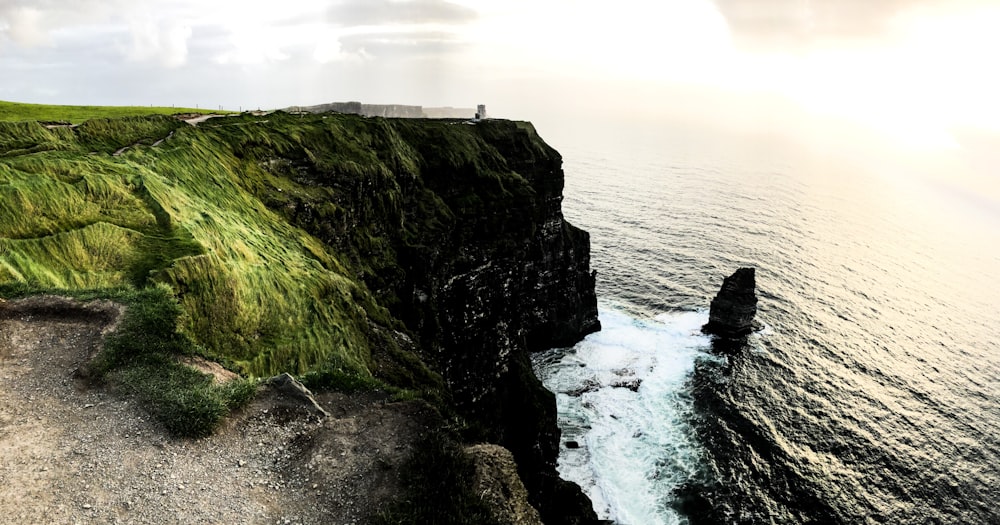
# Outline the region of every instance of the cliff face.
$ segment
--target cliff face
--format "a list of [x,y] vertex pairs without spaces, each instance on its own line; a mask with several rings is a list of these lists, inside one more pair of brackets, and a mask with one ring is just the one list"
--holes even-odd
[[528,352],[572,343],[599,328],[587,233],[565,222],[561,212],[563,180],[560,155],[542,141],[530,124],[495,120],[469,124],[438,121],[370,119],[347,115],[294,116],[279,114],[212,119],[194,128],[155,119],[95,121],[76,128],[47,130],[34,123],[0,127],[0,195],[9,206],[0,206],[0,282],[25,282],[33,286],[77,289],[168,286],[185,310],[183,330],[210,354],[256,376],[314,371],[372,377],[401,388],[443,390],[444,402],[467,422],[466,440],[499,443],[512,451],[531,501],[547,525],[585,522],[595,517],[578,486],[560,481],[554,472],[559,440],[553,395],[544,389],[531,370]]
[[[499,153],[498,164],[524,180],[513,177],[483,192],[483,180],[460,168],[457,178],[442,167],[427,171],[425,181],[455,213],[448,240],[429,249],[428,243],[408,253],[403,264],[408,276],[402,295],[410,298],[401,317],[422,328],[425,343],[436,350],[436,359],[463,413],[481,426],[482,438],[508,447],[518,460],[523,478],[546,523],[572,522],[573,516],[560,494],[573,488],[563,486],[554,472],[559,440],[553,395],[544,389],[531,370],[527,352],[576,343],[583,335],[598,330],[594,277],[589,269],[589,235],[564,221],[561,211],[563,176],[559,154],[545,145],[529,126],[497,121],[474,126],[486,147]],[[470,195],[479,195],[481,206],[461,206]]]
[[[443,375],[460,413],[475,425],[474,439],[499,443],[513,452],[532,500],[546,523],[573,523],[592,514],[579,510],[588,504],[575,486],[560,481],[554,472],[559,440],[553,395],[544,389],[531,370],[528,352],[574,343],[598,328],[594,277],[589,268],[589,235],[565,221],[561,212],[563,178],[560,156],[539,138],[530,124],[491,120],[474,125],[380,121],[371,124],[388,140],[397,140],[414,147],[416,171],[396,173],[393,181],[374,182],[374,191],[399,192],[398,208],[385,209],[364,199],[345,203],[347,223],[364,224],[384,240],[382,256],[390,260],[365,276],[369,287],[390,306],[391,312],[418,336],[425,358]],[[325,223],[309,216],[316,203],[298,202],[292,220],[323,236]],[[349,235],[326,229],[326,240],[351,252]],[[287,159],[292,165],[307,166],[305,159]],[[336,178],[322,183],[334,188],[342,183]],[[355,257],[371,258],[361,250]]]

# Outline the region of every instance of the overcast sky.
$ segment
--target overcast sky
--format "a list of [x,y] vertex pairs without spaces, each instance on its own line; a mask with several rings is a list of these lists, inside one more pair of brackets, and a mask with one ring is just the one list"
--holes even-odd
[[1000,2],[985,0],[579,0],[342,0],[0,0],[0,99],[26,102],[264,108],[338,101],[464,106],[487,103],[492,113],[529,119],[538,114],[587,111],[753,122],[792,110],[859,123],[912,147],[950,147],[957,129],[1000,130],[1000,67],[996,66],[1000,40]]

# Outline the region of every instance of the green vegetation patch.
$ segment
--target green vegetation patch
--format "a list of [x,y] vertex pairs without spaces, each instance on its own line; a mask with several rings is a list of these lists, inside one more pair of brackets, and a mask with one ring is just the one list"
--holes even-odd
[[57,105],[35,104],[0,101],[0,121],[32,121],[80,123],[90,119],[103,118],[137,117],[153,115],[169,115],[199,113],[225,114],[232,112],[218,111],[208,111],[204,109],[188,108],[132,106],[98,106],[76,105]]
[[49,288],[74,289],[103,288],[121,285],[126,278],[126,270],[137,258],[136,249],[142,234],[102,222],[81,228],[34,239],[10,239],[0,238],[0,281],[22,281]]
[[143,230],[156,225],[156,217],[136,193],[132,170],[107,158],[66,152],[45,152],[0,159],[0,236],[11,238],[27,238],[38,237],[78,228],[98,222],[106,222],[130,229]]
[[174,287],[187,314],[184,327],[197,341],[221,356],[238,363],[247,372],[254,375],[271,375],[285,370],[297,374],[334,362],[350,373],[369,375],[368,313],[378,309],[362,286],[349,276],[350,272],[326,246],[302,230],[291,225],[245,188],[263,175],[259,167],[236,156],[228,143],[201,129],[184,129],[163,146],[128,153],[129,161],[145,166],[141,171],[144,188],[173,224],[181,225],[206,252],[202,255],[178,259],[163,273],[162,280]]
[[60,149],[67,149],[72,147],[73,134],[72,130],[64,128],[50,130],[37,122],[30,121],[20,122],[6,122],[0,121],[0,157],[21,154]]
[[169,136],[172,131],[188,125],[178,120],[165,116],[154,116],[144,117],[124,117],[112,119],[92,119],[84,122],[75,128],[80,144],[88,150],[110,153],[119,152],[124,148],[136,145],[150,145]]

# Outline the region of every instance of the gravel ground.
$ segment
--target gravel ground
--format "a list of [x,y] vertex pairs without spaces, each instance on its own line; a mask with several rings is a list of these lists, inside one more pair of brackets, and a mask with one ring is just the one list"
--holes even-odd
[[317,401],[330,415],[322,419],[297,401],[265,388],[252,404],[233,416],[212,436],[197,440],[172,438],[134,402],[106,389],[90,387],[75,374],[99,348],[105,334],[114,327],[121,308],[106,302],[83,307],[55,297],[0,303],[0,461],[0,523],[286,523],[361,524],[398,494],[398,471],[435,416],[420,402],[388,403],[382,395],[347,396],[335,393],[318,396]]

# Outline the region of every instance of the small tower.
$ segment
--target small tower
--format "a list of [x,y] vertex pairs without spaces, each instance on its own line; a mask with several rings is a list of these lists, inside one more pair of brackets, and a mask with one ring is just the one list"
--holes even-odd
[[487,119],[486,107],[485,104],[478,104],[477,107],[477,111],[475,116],[477,120],[482,120]]

